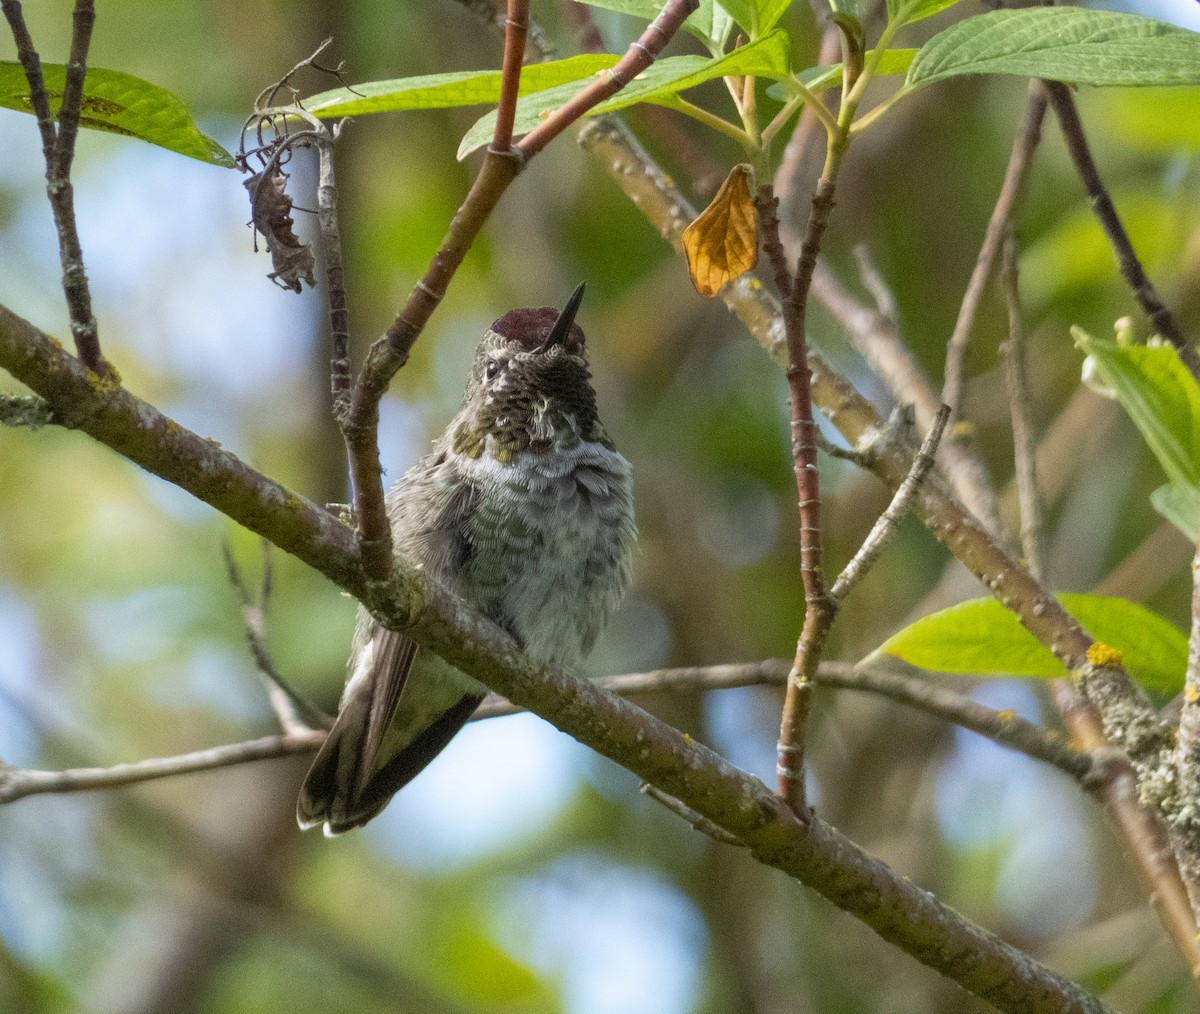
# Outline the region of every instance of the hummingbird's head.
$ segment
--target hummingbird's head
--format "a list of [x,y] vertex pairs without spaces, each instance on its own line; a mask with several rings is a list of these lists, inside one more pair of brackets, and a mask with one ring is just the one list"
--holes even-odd
[[581,283],[561,312],[550,307],[515,309],[496,320],[485,333],[478,346],[460,413],[453,427],[453,450],[475,458],[487,451],[503,463],[511,463],[525,453],[541,454],[567,448],[584,439],[612,446],[599,420],[586,355],[584,334],[575,319],[585,289]]

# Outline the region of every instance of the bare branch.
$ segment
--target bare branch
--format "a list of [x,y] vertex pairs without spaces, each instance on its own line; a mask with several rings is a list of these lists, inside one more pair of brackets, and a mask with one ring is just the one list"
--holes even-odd
[[1135,297],[1159,334],[1172,345],[1191,374],[1200,382],[1200,357],[1193,342],[1186,337],[1174,316],[1162,301],[1140,262],[1109,194],[1103,184],[1089,147],[1078,112],[1068,86],[1060,82],[1044,81],[1041,85],[1056,113],[1070,154],[1087,192],[1093,209],[1116,255],[1121,273],[1133,290]]
[[1026,378],[1024,329],[1019,289],[1017,248],[1014,236],[1009,228],[1003,244],[1003,260],[1001,274],[1009,318],[1009,337],[1000,347],[1009,402],[1014,445],[1015,476],[1020,508],[1020,535],[1025,558],[1032,574],[1043,582],[1047,579],[1040,493],[1037,484],[1035,444],[1032,428],[1032,407]]
[[[1042,728],[1008,711],[995,711],[932,681],[925,675],[910,675],[876,666],[860,666],[837,662],[822,662],[814,679],[819,687],[875,694],[909,706],[934,718],[966,728],[1001,745],[1059,768],[1093,792],[1111,772],[1111,761],[1072,747],[1060,733]],[[109,767],[57,772],[28,771],[0,766],[0,804],[34,794],[75,792],[123,786],[174,775],[210,770],[316,750],[324,739],[326,729],[297,724],[279,736],[220,746],[173,757],[151,759]],[[757,662],[667,669],[602,677],[594,685],[625,698],[646,694],[705,692],[752,686],[785,687],[791,664],[784,660],[770,659]],[[526,712],[494,693],[479,706],[470,721],[479,721]],[[6,782],[20,786],[10,797],[4,795]]]
[[639,788],[640,792],[654,799],[666,808],[680,817],[696,830],[712,838],[720,843],[737,847],[746,847],[739,839],[716,824],[698,813],[679,800],[665,793],[644,781]]
[[104,376],[112,370],[102,355],[75,215],[72,184],[70,177],[82,107],[87,58],[95,17],[94,0],[76,0],[73,15],[72,40],[64,87],[58,113],[58,127],[56,132],[49,96],[46,89],[40,59],[24,22],[21,4],[12,0],[0,0],[0,7],[9,23],[30,90],[30,101],[38,121],[46,166],[47,194],[57,229],[62,275],[62,284],[76,350],[80,358],[93,373]]
[[[813,277],[812,294],[846,331],[853,345],[883,380],[898,404],[914,404],[918,428],[927,430],[932,426],[939,406],[938,397],[926,373],[900,337],[896,320],[880,305],[873,311],[860,302],[838,281],[824,264],[818,264]],[[1000,528],[995,492],[982,462],[966,442],[947,440],[940,444],[938,458],[958,497],[989,532],[998,533]],[[864,285],[868,275],[864,269]]]
[[912,500],[934,463],[934,455],[950,414],[948,406],[943,405],[926,435],[906,477],[897,489],[888,507],[877,521],[859,549],[836,580],[829,593],[831,599],[839,605],[855,583],[873,564],[897,525],[910,508]]
[[251,655],[266,687],[268,698],[285,734],[305,733],[314,730],[329,730],[333,720],[292,688],[277,670],[266,647],[264,631],[264,617],[271,587],[270,543],[263,540],[263,576],[258,599],[251,595],[228,541],[224,542],[222,547],[228,578],[239,594],[245,635]]
[[1002,187],[988,224],[978,257],[962,301],[958,317],[947,347],[944,384],[941,401],[950,406],[954,416],[960,415],[965,356],[972,328],[988,281],[1000,252],[1003,237],[1032,162],[1032,156],[1039,142],[1047,104],[1044,93],[1037,82],[1032,82],[1023,127],[1014,142]]
[[161,778],[231,766],[247,762],[315,751],[326,736],[324,730],[307,730],[206,749],[172,757],[151,759],[103,768],[82,768],[59,771],[24,770],[0,764],[0,804],[9,803],[29,795],[52,793],[69,793],[107,789]]

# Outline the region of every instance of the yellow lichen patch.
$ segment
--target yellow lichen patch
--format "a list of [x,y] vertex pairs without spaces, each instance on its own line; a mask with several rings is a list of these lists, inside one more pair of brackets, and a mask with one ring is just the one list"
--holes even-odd
[[1200,689],[1199,691],[1195,685],[1189,684],[1185,687],[1184,695],[1187,701],[1194,702],[1200,699]]
[[1088,661],[1091,665],[1101,667],[1110,666],[1124,668],[1124,657],[1121,651],[1102,642],[1096,641],[1088,649],[1087,655]]

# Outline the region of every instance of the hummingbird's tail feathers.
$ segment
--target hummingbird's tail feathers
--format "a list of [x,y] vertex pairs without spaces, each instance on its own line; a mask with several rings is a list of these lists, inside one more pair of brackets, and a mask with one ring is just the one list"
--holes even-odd
[[[466,694],[381,767],[362,778],[353,760],[361,757],[362,725],[353,731],[342,722],[349,712],[345,708],[319,752],[302,786],[297,805],[297,819],[302,830],[323,824],[325,836],[331,837],[367,823],[385,807],[393,795],[425,768],[463,726],[481,702],[482,695]],[[360,715],[360,724],[366,716]]]

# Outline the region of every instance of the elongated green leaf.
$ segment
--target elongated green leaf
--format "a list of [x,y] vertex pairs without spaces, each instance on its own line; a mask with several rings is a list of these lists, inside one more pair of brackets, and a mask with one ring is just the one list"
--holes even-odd
[[[816,92],[841,86],[843,68],[841,63],[833,65],[808,68],[796,74],[796,78],[811,91]],[[909,48],[900,48],[886,50],[880,58],[875,71],[876,76],[881,76],[906,73],[919,50]],[[789,84],[786,79],[778,87],[785,90]],[[867,60],[873,55],[874,49],[866,53]]]
[[1095,339],[1078,328],[1071,328],[1077,346],[1091,357],[1105,383],[1115,390],[1118,399],[1129,414],[1172,482],[1200,485],[1200,388],[1172,348],[1164,346],[1119,345],[1115,342]]
[[[321,118],[326,118],[415,109],[443,108],[497,102],[500,96],[501,74],[500,70],[482,70],[428,75],[370,82],[323,92],[304,100],[304,108]],[[519,94],[529,94],[568,82],[576,82],[616,63],[619,57],[609,54],[577,56],[559,61],[530,65],[522,69]]]
[[764,34],[770,31],[777,23],[780,18],[791,4],[792,0],[759,0],[758,9],[759,32]]
[[1150,500],[1155,509],[1191,541],[1200,538],[1200,488],[1183,483],[1169,483],[1158,488],[1151,493]]
[[[136,138],[201,161],[228,168],[236,167],[234,159],[223,147],[200,131],[183,103],[170,92],[129,74],[93,67],[86,71],[80,126]],[[0,106],[32,114],[29,88],[21,66],[16,62],[0,61]],[[66,78],[65,65],[43,63],[43,75],[53,114],[57,115]]]
[[861,20],[862,14],[862,9],[864,5],[863,0],[830,0],[830,8],[833,13],[844,13]]
[[735,23],[733,18],[725,8],[712,0],[701,0],[699,8],[685,21],[684,26],[703,41],[713,56],[722,56]]
[[754,0],[718,0],[719,5],[724,7],[751,39],[758,37],[758,3]]
[[780,29],[715,60],[685,56],[659,60],[612,98],[597,106],[595,113],[611,112],[643,101],[657,101],[718,77],[737,75],[782,79],[787,75],[790,57],[788,35]]
[[655,19],[664,4],[653,0],[579,0],[586,5],[615,11],[649,21]]
[[1093,338],[1078,328],[1072,328],[1076,343],[1089,357],[1105,386],[1112,390],[1135,424],[1167,475],[1168,485],[1154,492],[1151,499],[1156,508],[1190,538],[1196,538],[1197,503],[1200,499],[1200,388],[1172,348],[1163,346],[1123,345]]
[[1118,12],[1061,7],[1041,7],[988,12],[962,21],[933,37],[921,50],[910,68],[907,85],[911,89],[963,74],[1009,74],[1095,85],[1183,85],[1200,83],[1200,34],[1159,21]]
[[[700,0],[699,8],[684,21],[683,27],[702,40],[710,50],[718,52],[723,49],[733,24],[730,13],[713,0]],[[587,5],[615,11],[648,21],[658,16],[664,4],[661,0],[579,0]]]
[[[1059,678],[1067,673],[1051,652],[1022,627],[1014,614],[994,599],[981,597],[926,616],[889,638],[875,653],[891,655],[919,667],[936,671],[979,675]],[[1124,599],[1064,593],[1057,598],[1093,638],[1122,652],[1125,666],[1132,678],[1148,689],[1176,692],[1182,689],[1187,659],[1187,637],[1174,625],[1144,607]]]
[[[613,97],[597,106],[592,113],[608,112],[646,101],[667,105],[682,91],[714,78],[730,75],[751,75],[778,79],[786,75],[789,50],[786,33],[779,29],[718,59],[695,56],[679,56],[659,60]],[[548,114],[576,94],[581,86],[576,82],[544,90],[518,100],[514,133],[518,136],[529,132]],[[462,140],[458,152],[460,160],[487,143],[494,131],[495,113],[494,109],[472,125]]]
[[905,25],[911,24],[934,15],[956,4],[960,0],[887,0],[889,20],[896,20]]

